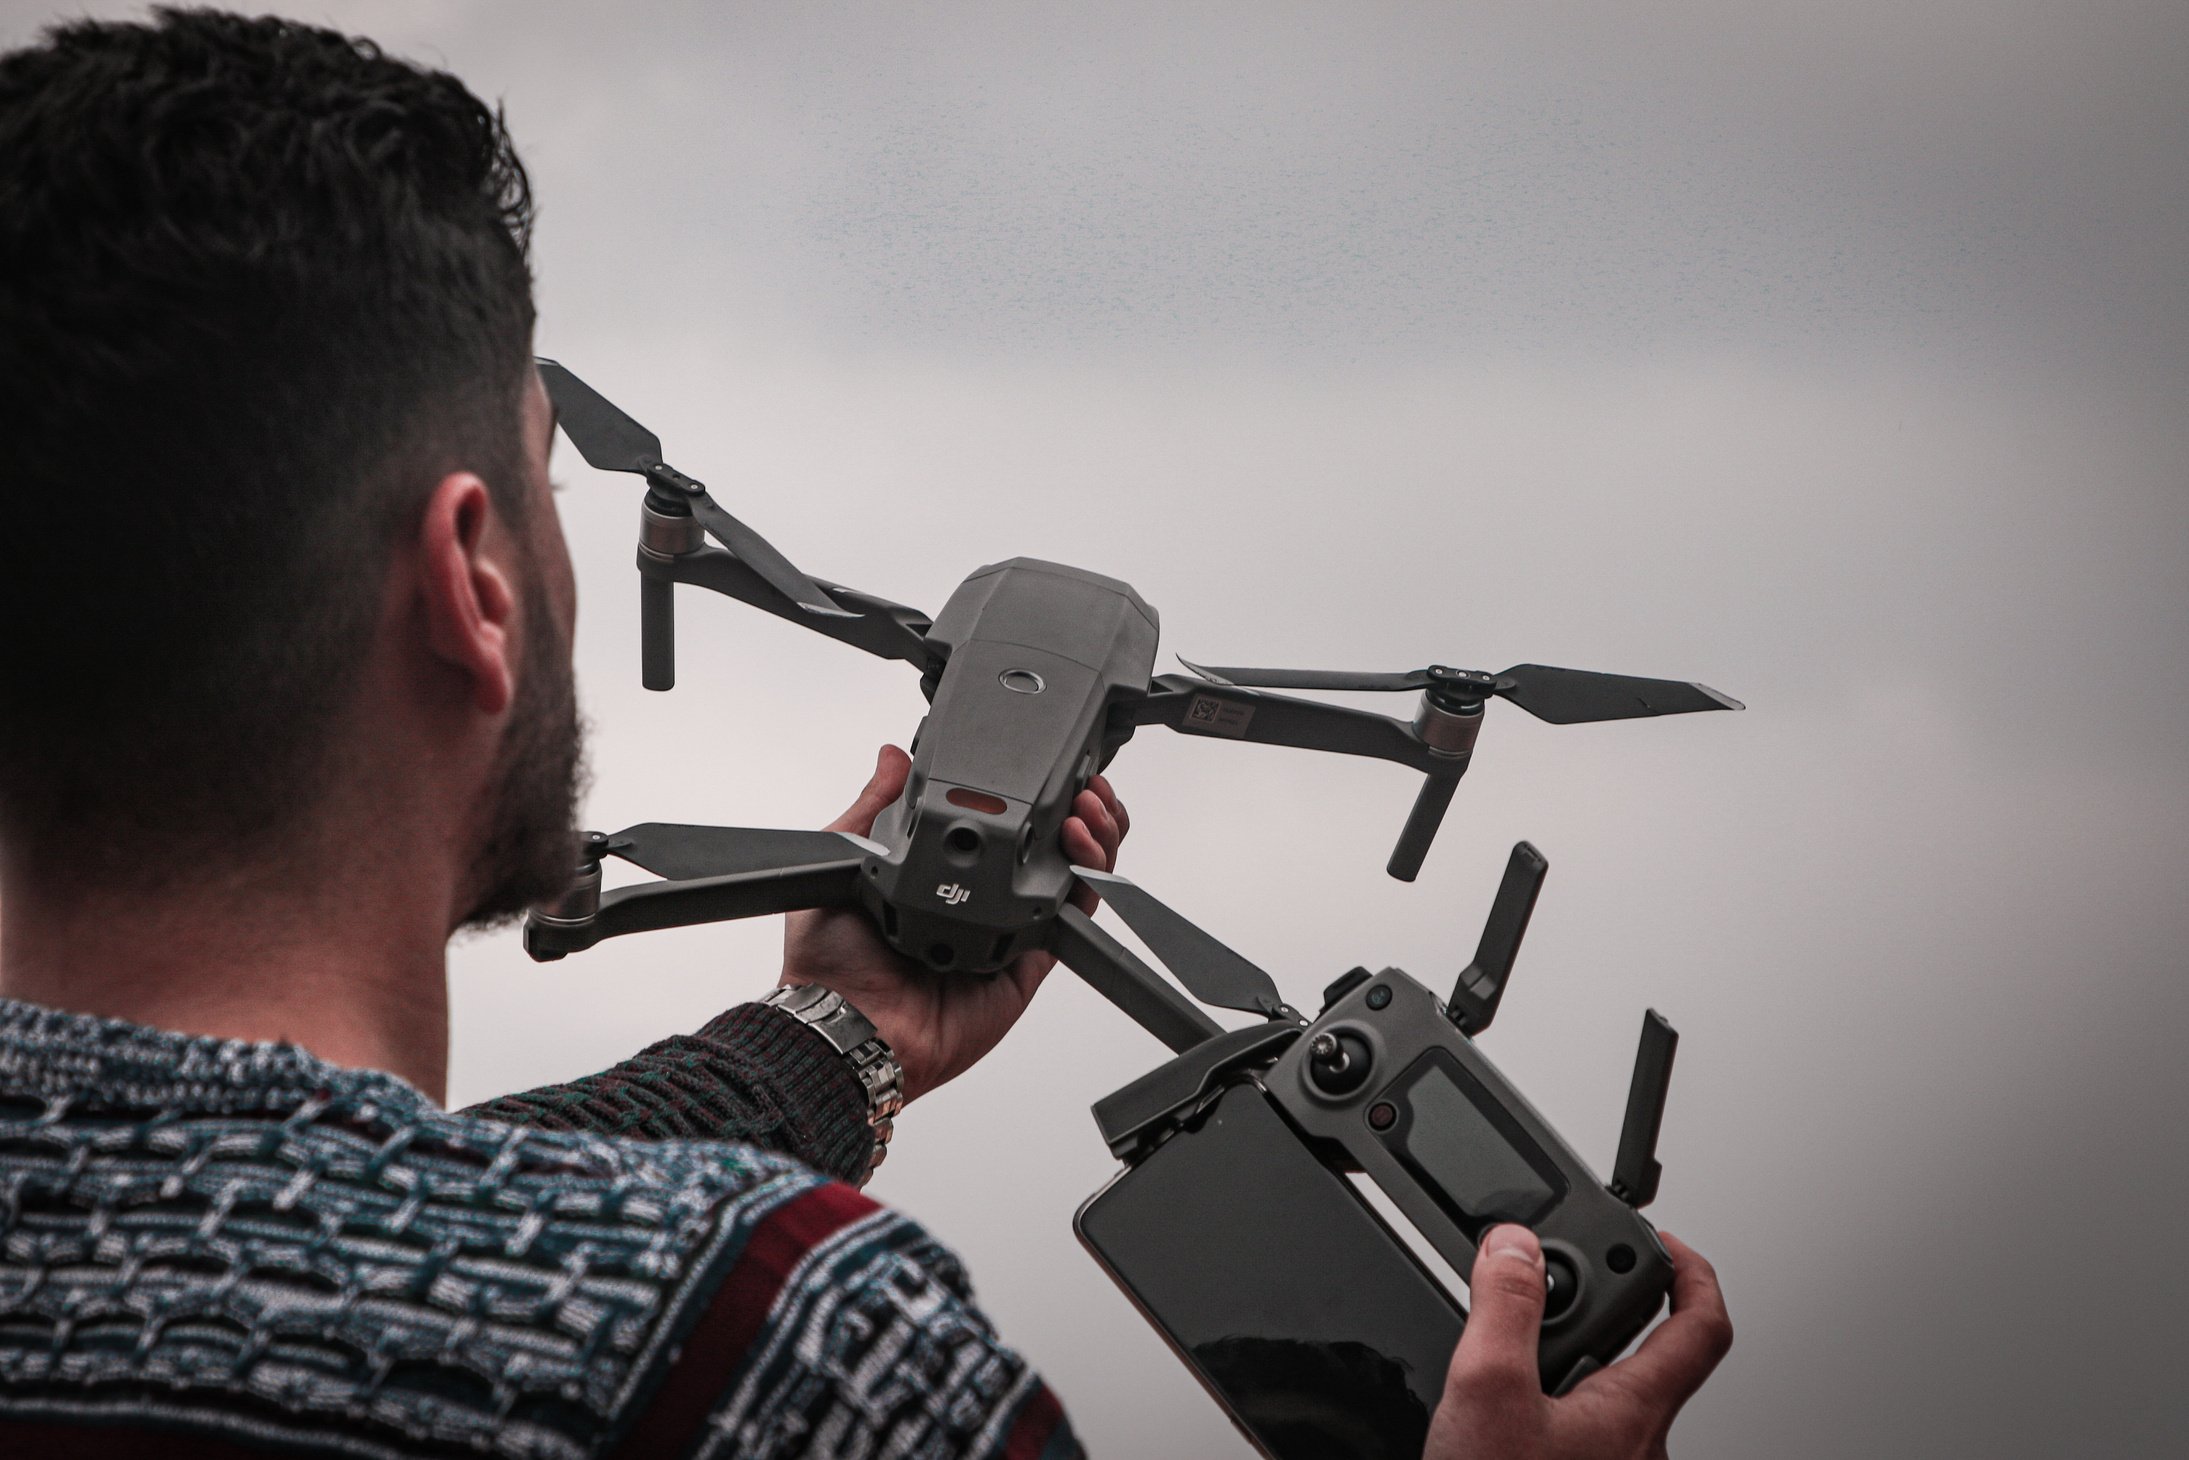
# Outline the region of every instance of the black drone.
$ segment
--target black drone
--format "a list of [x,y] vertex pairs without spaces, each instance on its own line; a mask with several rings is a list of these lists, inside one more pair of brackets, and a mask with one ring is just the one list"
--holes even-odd
[[[894,948],[937,971],[992,973],[1028,950],[1104,937],[1066,902],[1075,880],[1057,839],[1075,796],[1141,725],[1161,724],[1188,734],[1387,759],[1426,777],[1387,866],[1393,878],[1414,879],[1471,757],[1488,700],[1499,697],[1559,725],[1743,707],[1702,684],[1521,664],[1497,674],[1439,666],[1393,674],[1193,666],[1194,676],[1155,674],[1158,615],[1128,584],[1079,568],[1020,557],[979,569],[961,584],[937,617],[809,576],[662,457],[659,439],[557,362],[538,365],[563,429],[591,466],[645,478],[639,545],[643,684],[657,691],[674,686],[674,584],[720,592],[873,654],[914,664],[931,707],[915,737],[908,786],[863,839],[835,833],[650,823],[588,837],[572,893],[528,918],[524,942],[534,958],[556,958],[622,933],[861,902]],[[1419,691],[1412,722],[1266,690]],[[664,880],[601,893],[599,862],[614,854]]]

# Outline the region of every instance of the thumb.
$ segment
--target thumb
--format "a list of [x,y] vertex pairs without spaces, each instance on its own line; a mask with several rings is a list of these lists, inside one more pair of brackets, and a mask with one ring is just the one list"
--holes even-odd
[[823,830],[864,836],[869,833],[878,814],[902,794],[910,768],[910,759],[903,750],[891,745],[881,747],[873,774],[852,806]]
[[1465,1394],[1474,1404],[1532,1404],[1541,1397],[1538,1351],[1539,1333],[1546,1300],[1545,1269],[1540,1244],[1530,1229],[1506,1223],[1491,1229],[1479,1247],[1469,1282],[1470,1309],[1448,1378],[1447,1389]]

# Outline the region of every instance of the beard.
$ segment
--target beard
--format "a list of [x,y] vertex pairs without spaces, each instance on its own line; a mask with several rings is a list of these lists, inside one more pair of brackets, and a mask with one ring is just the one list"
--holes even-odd
[[583,780],[582,726],[577,712],[571,646],[559,637],[544,589],[535,579],[526,586],[526,621],[544,630],[528,635],[517,691],[482,819],[486,833],[473,859],[471,883],[477,898],[459,926],[474,929],[494,928],[518,919],[532,904],[557,897],[570,886],[577,864],[576,807]]

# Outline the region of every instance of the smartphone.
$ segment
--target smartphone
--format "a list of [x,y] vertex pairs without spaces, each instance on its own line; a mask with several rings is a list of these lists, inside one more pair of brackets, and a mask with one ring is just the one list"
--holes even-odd
[[1464,1321],[1464,1309],[1346,1180],[1313,1155],[1259,1086],[1242,1082],[1089,1199],[1074,1218],[1079,1238],[1262,1454],[1282,1460],[1418,1460]]

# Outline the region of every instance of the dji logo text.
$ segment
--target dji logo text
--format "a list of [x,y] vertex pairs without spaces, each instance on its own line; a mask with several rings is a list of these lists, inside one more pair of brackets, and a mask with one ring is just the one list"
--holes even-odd
[[971,894],[970,889],[956,883],[939,885],[936,895],[944,901],[946,905],[957,906],[967,901]]

